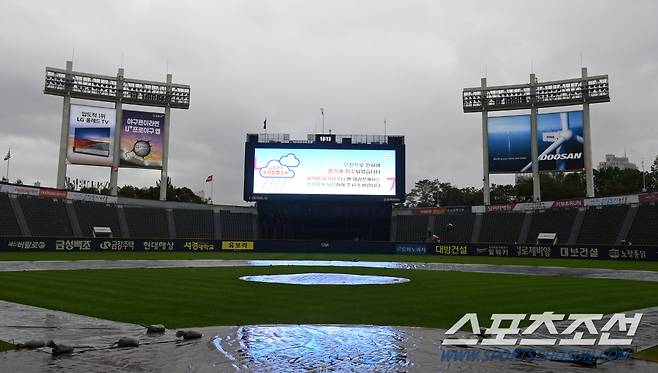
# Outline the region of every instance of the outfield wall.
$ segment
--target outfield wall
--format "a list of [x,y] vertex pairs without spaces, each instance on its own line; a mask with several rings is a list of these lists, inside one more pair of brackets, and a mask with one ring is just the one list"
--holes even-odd
[[333,253],[366,254],[398,254],[403,262],[403,255],[477,256],[482,257],[513,257],[617,260],[630,261],[658,261],[658,246],[614,246],[592,245],[546,245],[518,244],[418,243],[343,241],[266,240],[244,241],[173,239],[152,239],[50,238],[0,237],[0,252],[173,252],[249,252],[272,253]]

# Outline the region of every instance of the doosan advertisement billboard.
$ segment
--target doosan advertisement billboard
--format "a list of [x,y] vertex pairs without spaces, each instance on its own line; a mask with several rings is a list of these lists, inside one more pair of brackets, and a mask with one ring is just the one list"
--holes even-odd
[[91,106],[75,105],[70,105],[69,130],[69,134],[67,152],[67,158],[70,163],[75,164],[106,166],[111,166],[113,162],[113,151],[115,124],[116,116],[115,109]]
[[[580,170],[584,169],[583,132],[583,122],[582,111],[570,111],[566,112],[538,114],[537,119],[537,139],[540,171],[559,171]],[[512,173],[531,172],[531,136],[530,115],[519,115],[515,116],[506,116],[488,117],[488,123],[489,169],[491,173]]]
[[164,113],[158,113],[123,110],[122,115],[122,127],[120,146],[120,167],[127,167],[161,169],[163,160],[164,118]]

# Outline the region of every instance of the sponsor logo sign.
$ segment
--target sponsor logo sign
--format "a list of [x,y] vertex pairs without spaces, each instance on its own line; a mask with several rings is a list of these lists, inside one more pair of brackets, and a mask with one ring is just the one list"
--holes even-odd
[[468,255],[468,246],[466,245],[436,245],[435,247],[435,251],[437,254],[446,255]]
[[252,241],[222,241],[222,247],[221,245],[222,250],[253,250],[254,248],[254,242]]
[[415,255],[427,254],[427,248],[425,244],[398,244],[395,249],[397,254],[417,254]]

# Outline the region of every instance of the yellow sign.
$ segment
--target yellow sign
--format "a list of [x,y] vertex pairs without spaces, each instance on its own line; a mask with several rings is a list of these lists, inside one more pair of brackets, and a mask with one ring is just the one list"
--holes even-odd
[[222,241],[222,250],[253,250],[254,248],[254,242],[252,241]]
[[436,253],[444,255],[467,255],[467,246],[465,245],[438,245],[436,246],[435,247]]

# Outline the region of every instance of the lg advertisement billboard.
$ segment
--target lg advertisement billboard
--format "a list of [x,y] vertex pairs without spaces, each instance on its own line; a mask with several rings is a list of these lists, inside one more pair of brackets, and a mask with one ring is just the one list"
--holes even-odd
[[77,164],[105,166],[111,166],[113,161],[113,149],[116,113],[115,115],[115,109],[99,107],[78,105],[71,105],[70,110],[68,147],[67,152],[67,158],[70,163]]
[[[580,170],[584,169],[583,144],[583,120],[582,111],[539,114],[537,118],[537,137],[539,165],[539,171],[561,171]],[[532,161],[531,156],[531,136],[530,115],[519,115],[515,116],[488,117],[488,127],[489,165],[490,173],[512,173],[531,172]]]
[[162,169],[163,156],[164,122],[164,113],[159,113],[145,112],[124,110],[122,113],[122,128],[120,146],[120,167],[128,167],[158,169]]
[[[78,105],[71,105],[69,128],[69,136],[67,158],[70,163],[77,164],[103,166],[112,166],[114,154],[114,136],[116,128],[116,109]],[[125,167],[161,169],[163,160],[164,114],[158,113],[123,110],[120,137],[120,166]]]

